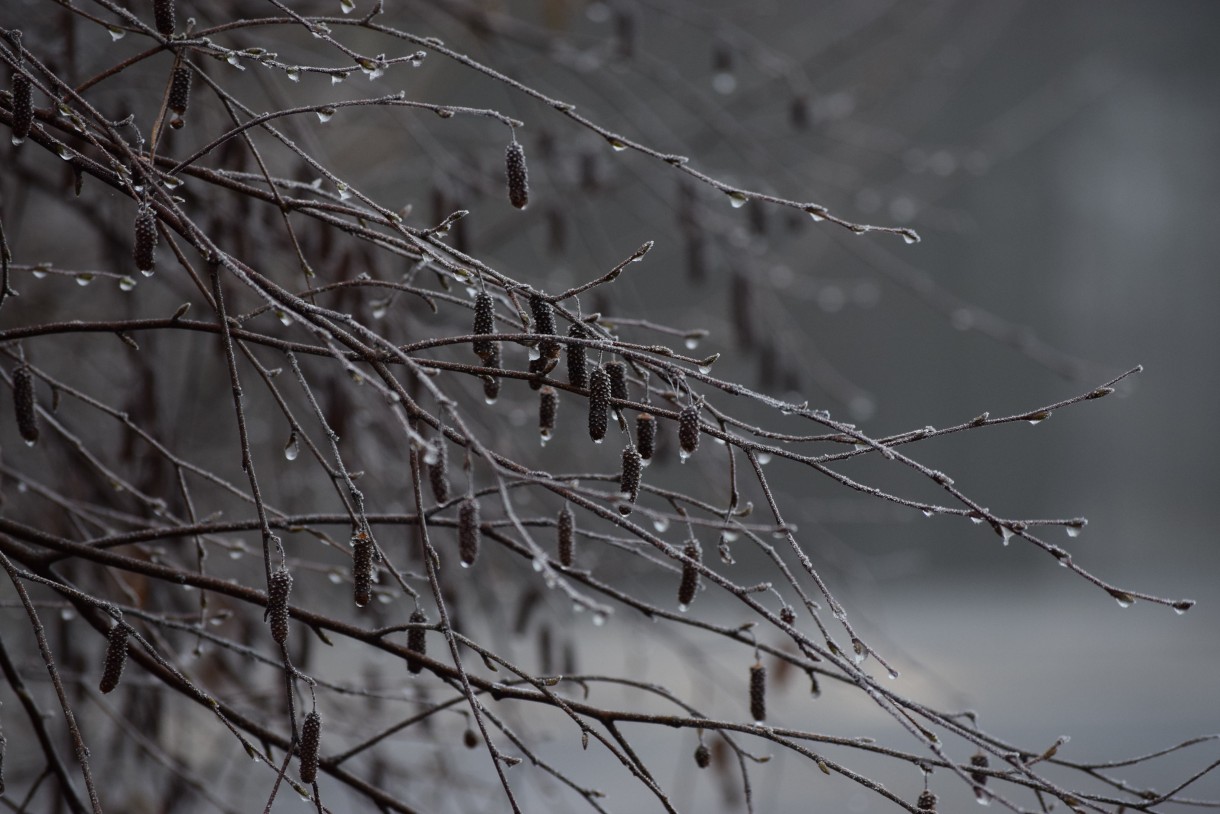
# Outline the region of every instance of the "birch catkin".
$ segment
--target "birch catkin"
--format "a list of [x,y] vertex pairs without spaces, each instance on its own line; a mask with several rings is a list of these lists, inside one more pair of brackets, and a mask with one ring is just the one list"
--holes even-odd
[[12,78],[12,123],[11,140],[14,146],[19,145],[24,142],[30,131],[33,121],[32,92],[32,84],[28,76],[19,71],[14,71]]
[[679,416],[679,441],[682,457],[688,457],[696,451],[699,445],[700,432],[699,427],[698,408],[692,405],[683,409]]
[[[569,343],[566,350],[568,381],[573,387],[584,389],[588,388],[589,378],[587,362],[586,347],[580,344]],[[589,332],[581,323],[572,323],[567,331],[570,338],[586,339],[590,338]]]
[[168,104],[169,109],[175,114],[169,124],[176,129],[183,126],[183,117],[186,113],[189,105],[192,75],[189,69],[183,66],[178,66],[174,71],[172,75]]
[[469,497],[462,501],[459,511],[458,525],[459,551],[461,564],[465,567],[470,567],[477,560],[480,544],[480,529],[479,506],[475,498]]
[[575,516],[570,507],[565,505],[558,515],[557,523],[558,545],[558,557],[561,564],[565,567],[569,567],[573,564],[574,548]]
[[645,465],[650,462],[655,452],[657,424],[655,417],[649,413],[643,412],[637,415],[636,426],[637,447],[641,458]]
[[312,784],[316,781],[319,759],[321,718],[319,713],[315,710],[306,715],[302,727],[299,748],[300,763],[299,768],[299,774],[301,781],[307,784]]
[[[413,653],[421,656],[426,654],[426,631],[422,628],[412,628],[407,632],[407,649]],[[412,674],[419,674],[423,668],[423,663],[418,659],[408,655],[407,660],[407,669]],[[413,624],[422,624],[427,622],[427,618],[423,611],[417,608],[410,616],[409,622]]]
[[678,602],[680,610],[686,610],[693,601],[699,585],[699,569],[693,564],[701,561],[701,549],[697,542],[693,540],[686,544],[683,552],[686,557],[693,562],[683,562],[681,580],[678,593]]
[[[476,295],[475,306],[475,314],[472,332],[477,335],[495,334],[494,300],[488,293],[481,291]],[[490,365],[490,361],[499,356],[495,347],[498,343],[488,339],[476,339],[472,344],[473,351],[486,365]]]
[[609,403],[611,384],[609,376],[603,368],[599,366],[591,372],[589,384],[589,403],[588,424],[589,434],[592,440],[599,443],[603,440],[607,432]]
[[[634,445],[628,444],[622,451],[622,466],[620,478],[620,493],[629,503],[634,504],[637,500],[640,488],[642,471],[642,460],[638,451]],[[630,506],[619,505],[620,514],[629,514],[631,510]]]
[[23,364],[13,371],[12,380],[15,414],[20,435],[27,445],[32,445],[36,443],[39,437],[34,385],[31,371],[28,365]]
[[158,33],[167,38],[171,37],[174,33],[176,27],[175,14],[175,7],[174,0],[154,0],[154,15],[155,25]]
[[938,799],[936,795],[929,790],[925,790],[919,795],[916,806],[920,811],[929,812],[932,814],[936,811]]
[[284,644],[288,636],[289,624],[288,602],[293,580],[287,569],[280,567],[271,574],[268,587],[268,604],[267,609],[273,640],[280,645]]
[[430,486],[434,497],[437,503],[444,503],[449,500],[448,463],[448,455],[447,446],[442,436],[437,438],[435,444],[436,460],[428,466]]
[[371,599],[371,591],[373,572],[373,563],[375,547],[372,539],[365,530],[361,530],[354,533],[351,539],[351,543],[353,550],[353,559],[352,570],[355,604],[359,607],[363,607],[368,604]]
[[104,658],[102,675],[99,685],[100,692],[106,694],[115,689],[119,682],[126,663],[128,634],[126,627],[119,621],[108,631],[108,643]]
[[137,268],[146,274],[152,273],[155,266],[155,250],[158,239],[155,214],[150,206],[141,206],[136,218],[134,229],[135,236],[133,258]]
[[765,666],[760,663],[756,663],[750,667],[749,698],[751,716],[756,723],[762,723],[766,717],[766,686],[767,672]]
[[554,388],[548,385],[541,388],[539,408],[539,426],[541,438],[544,443],[551,438],[555,428],[558,404],[558,396]]
[[519,209],[523,209],[528,205],[529,197],[528,176],[523,147],[514,139],[508,146],[506,152],[506,177],[510,204]]

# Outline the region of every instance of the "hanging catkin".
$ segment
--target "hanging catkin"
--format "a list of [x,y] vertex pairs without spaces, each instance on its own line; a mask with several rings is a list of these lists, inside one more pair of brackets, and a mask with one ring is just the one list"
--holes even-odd
[[679,413],[679,440],[680,448],[684,458],[694,453],[698,449],[700,433],[699,428],[698,408],[692,405],[685,408]]
[[371,599],[371,590],[373,574],[373,563],[375,548],[373,540],[366,531],[361,530],[354,533],[351,539],[353,554],[352,575],[354,588],[353,593],[355,604],[359,607],[363,607],[368,604]]
[[288,600],[293,580],[287,569],[280,567],[271,574],[268,587],[268,603],[267,610],[273,639],[279,644],[283,645],[287,639],[289,626]]
[[474,564],[478,557],[480,544],[480,529],[479,506],[475,498],[469,497],[462,501],[459,510],[458,526],[459,548],[460,561],[465,568]]
[[126,662],[128,634],[127,630],[121,622],[117,622],[108,633],[108,643],[104,658],[102,675],[99,685],[100,692],[106,694],[116,688],[120,680]]
[[756,663],[750,667],[749,698],[751,716],[756,723],[762,723],[766,717],[766,684],[767,672],[765,666],[760,663]]
[[561,564],[565,567],[569,567],[573,564],[574,549],[575,517],[570,507],[566,505],[560,512],[557,519],[558,549],[558,557]]
[[312,784],[316,781],[319,757],[321,718],[319,713],[315,710],[307,714],[302,726],[299,748],[300,763],[299,768],[300,779],[307,784]]
[[[678,594],[678,601],[680,609],[685,610],[692,603],[698,589],[700,573],[697,567],[690,562],[683,562],[681,579]],[[701,562],[701,549],[697,542],[693,540],[686,544],[683,553],[687,558],[695,563]]]
[[[407,649],[413,653],[421,656],[426,655],[426,631],[421,627],[413,627],[407,633]],[[409,655],[407,659],[407,668],[410,673],[417,674],[423,670],[423,663]],[[409,622],[413,624],[422,624],[427,622],[427,618],[421,609],[416,608],[410,616]]]
[[592,371],[589,384],[588,427],[591,439],[599,443],[604,439],[607,429],[610,392],[611,385],[609,376],[603,368],[599,366]]
[[23,364],[13,371],[12,380],[15,414],[20,435],[27,445],[33,445],[38,439],[39,435],[33,378],[29,365]]
[[528,204],[529,198],[528,175],[523,147],[514,139],[508,146],[506,152],[506,177],[510,204],[519,209],[524,209]]

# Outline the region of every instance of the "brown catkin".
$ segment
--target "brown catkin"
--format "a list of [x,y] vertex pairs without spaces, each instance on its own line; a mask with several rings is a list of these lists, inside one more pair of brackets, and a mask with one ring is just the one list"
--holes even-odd
[[[493,403],[497,400],[500,391],[501,381],[498,376],[485,375],[483,378],[483,387],[485,399],[489,404]],[[490,368],[499,369],[503,366],[500,353],[499,343],[493,343],[493,351],[491,357],[484,362],[485,366]]]
[[156,217],[151,207],[141,206],[135,221],[134,232],[135,238],[133,256],[137,268],[142,272],[150,272],[154,270],[155,264],[155,250],[158,240],[156,225]]
[[[620,491],[624,498],[633,504],[637,501],[640,488],[642,471],[642,461],[639,453],[635,446],[629,443],[622,451],[622,467],[620,477]],[[630,514],[630,506],[619,506],[620,514]]]
[[620,361],[610,361],[603,365],[610,378],[611,388],[611,398],[617,400],[623,401],[627,400],[629,396],[626,375],[626,365]]
[[162,36],[167,38],[173,35],[176,27],[175,18],[175,7],[174,0],[154,0],[154,17],[156,29]]
[[570,507],[566,505],[560,512],[557,519],[558,549],[559,562],[565,567],[569,567],[573,564],[575,525],[575,517]]
[[541,388],[539,407],[539,427],[541,436],[544,441],[551,437],[555,428],[558,403],[558,396],[554,388],[548,385]]
[[[980,752],[971,757],[971,766],[979,768],[989,768],[990,764],[988,756]],[[976,771],[971,773],[971,777],[974,782],[980,786],[986,785],[988,775]]]
[[[476,295],[475,306],[475,316],[472,332],[477,335],[493,334],[495,329],[494,300],[487,292],[480,292]],[[476,339],[472,344],[473,352],[482,359],[485,365],[489,365],[491,359],[498,356],[495,346],[499,344],[489,339]]]
[[28,365],[23,364],[13,371],[12,380],[15,414],[20,435],[28,445],[33,445],[38,440],[39,434],[33,377]]
[[116,623],[108,633],[108,643],[104,658],[102,675],[99,685],[100,692],[106,694],[116,688],[119,682],[126,662],[128,633],[126,627],[121,623]]
[[588,422],[589,436],[596,442],[601,442],[606,434],[608,423],[608,413],[611,384],[609,376],[605,370],[600,366],[591,371],[589,385],[589,405]]
[[937,805],[937,796],[929,790],[925,790],[919,795],[916,806],[920,811],[935,812]]
[[276,643],[283,645],[287,639],[289,626],[288,600],[293,580],[287,569],[281,567],[271,573],[268,588],[268,601],[267,610],[272,636]]
[[479,554],[480,534],[479,506],[475,498],[469,497],[462,501],[459,509],[458,526],[459,548],[460,560],[463,566],[468,567],[474,564]]
[[12,141],[15,146],[23,142],[29,134],[33,122],[32,84],[28,76],[21,72],[15,71],[12,77]]
[[[410,652],[420,655],[426,655],[426,631],[422,628],[411,628],[407,635],[407,648]],[[407,656],[407,668],[410,673],[417,674],[423,670],[423,663],[416,658]],[[418,608],[410,615],[409,622],[413,624],[427,623],[427,616]]]
[[[583,389],[587,388],[589,379],[586,348],[584,345],[569,343],[566,350],[566,356],[568,380],[573,387]],[[569,326],[568,336],[573,338],[584,339],[590,338],[589,332],[581,323],[574,323]]]
[[354,533],[351,539],[353,554],[352,574],[354,589],[353,593],[355,604],[359,607],[363,607],[370,602],[373,572],[373,563],[375,546],[372,539],[366,531],[361,530]]
[[515,139],[508,146],[506,152],[506,175],[510,204],[519,209],[523,209],[528,205],[529,199],[528,176],[523,147]]
[[780,619],[786,624],[791,625],[795,623],[796,617],[794,609],[790,606],[786,606],[780,610]]
[[320,714],[315,710],[307,714],[302,725],[299,748],[299,774],[301,781],[307,784],[312,784],[316,781],[319,756],[321,720]]
[[692,454],[698,449],[700,434],[699,425],[698,408],[692,405],[685,408],[680,412],[678,421],[679,425],[679,441],[681,449],[687,456]]
[[[552,336],[556,334],[556,324],[552,304],[539,294],[535,294],[530,297],[530,305],[534,327],[534,333],[546,336]],[[561,344],[552,339],[545,338],[540,340],[538,347],[541,358],[549,361],[551,368],[559,357],[561,352]]]
[[429,480],[432,493],[437,503],[446,503],[449,499],[448,462],[447,446],[443,437],[438,437],[435,442],[436,460],[428,466]]
[[709,748],[701,742],[697,747],[694,753],[694,760],[696,765],[701,769],[705,769],[710,765],[711,759],[711,754]]
[[[678,601],[680,608],[686,609],[692,603],[698,589],[700,573],[693,563],[683,562],[682,567],[682,574],[678,592]],[[693,540],[686,544],[683,552],[686,557],[696,563],[701,562],[701,549],[697,542]]]
[[657,424],[655,417],[649,413],[644,412],[637,415],[636,427],[637,448],[643,461],[650,462],[655,452]]
[[767,672],[765,667],[760,663],[755,663],[750,669],[749,697],[750,701],[750,713],[754,721],[760,723],[766,719],[766,686]]
[[174,71],[172,76],[168,104],[169,109],[176,115],[171,125],[176,127],[181,126],[181,117],[186,114],[189,104],[192,77],[190,69],[180,65]]

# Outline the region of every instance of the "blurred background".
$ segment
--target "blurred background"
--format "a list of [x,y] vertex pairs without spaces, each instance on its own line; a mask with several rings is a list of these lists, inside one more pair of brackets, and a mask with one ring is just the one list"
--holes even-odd
[[[437,38],[642,146],[690,157],[692,168],[744,189],[823,206],[847,221],[915,228],[919,244],[877,231],[861,235],[758,200],[734,209],[726,196],[635,150],[618,151],[539,101],[431,53],[419,68],[397,67],[374,85],[358,75],[337,86],[307,72],[295,82],[252,66],[242,78],[242,97],[258,109],[405,89],[410,99],[499,110],[526,123],[516,134],[530,159],[532,206],[522,215],[503,201],[503,129],[373,108],[300,131],[301,143],[371,199],[406,211],[412,225],[433,224],[458,207],[471,210],[452,240],[492,266],[552,292],[602,274],[649,239],[657,246],[603,297],[585,297],[584,310],[705,332],[693,354],[722,353],[714,373],[853,422],[872,437],[1025,412],[1090,391],[1140,364],[1113,396],[1060,410],[1036,426],[1021,422],[923,441],[904,449],[1002,517],[1089,518],[1079,538],[1051,528],[1044,535],[1101,578],[1130,590],[1199,601],[1187,615],[1141,601],[1126,609],[1028,544],[1002,545],[990,528],[870,500],[778,459],[767,469],[789,521],[854,623],[901,674],[895,689],[941,709],[975,709],[982,729],[1035,750],[1069,734],[1063,753],[1103,762],[1220,731],[1215,675],[1220,663],[1220,524],[1218,442],[1220,274],[1220,109],[1216,93],[1220,7],[1212,2],[754,2],[470,2],[386,2],[385,24]],[[574,616],[567,633],[583,642],[581,670],[660,676],[710,709],[734,703],[748,662],[742,650],[684,632],[653,635],[653,623],[623,612],[602,629]],[[754,772],[756,811],[881,811],[890,805],[844,780],[810,776],[810,763],[779,754]],[[833,686],[807,702],[803,675],[775,685],[783,724],[913,746],[870,706]],[[639,728],[636,745],[683,810],[742,810],[734,791],[696,776],[685,740]],[[40,201],[9,236],[15,256],[77,269],[99,263],[97,242],[63,240],[71,206]],[[941,499],[926,481],[864,458],[843,463],[843,473],[917,500]],[[27,282],[21,322],[106,301],[102,295]],[[1129,771],[1132,782],[1162,789],[1217,757],[1212,744]],[[723,468],[712,447],[681,467],[672,448],[646,475],[654,485],[678,485]],[[851,754],[834,755],[911,800],[924,783],[916,770]],[[241,32],[230,47],[271,44],[285,62],[320,63],[308,34]],[[574,421],[541,453],[532,434],[518,444],[541,467],[564,472],[583,429]],[[652,810],[656,802],[604,761],[612,811]],[[45,2],[6,2],[0,25],[55,30]],[[163,70],[96,93],[116,106],[137,105],[164,82]],[[79,57],[79,77],[142,47],[133,37]],[[730,401],[735,414],[785,432],[812,432],[809,426]],[[558,764],[590,771],[567,730],[543,751]],[[523,387],[508,399],[512,424],[533,429],[537,407]],[[317,489],[288,477],[271,487],[284,504],[309,502]],[[166,141],[181,156],[215,132],[194,124]],[[231,418],[185,400],[181,415],[202,426]],[[350,32],[352,46],[374,54],[392,45],[371,32]],[[970,790],[942,782],[943,811],[968,805]],[[641,342],[682,342],[623,322],[622,337]],[[311,180],[290,157],[270,155],[272,169]],[[745,621],[735,604],[703,608],[721,622]],[[375,278],[399,273],[385,258],[361,257]],[[261,444],[283,446],[283,427],[254,427]],[[125,236],[132,212],[94,214]],[[537,806],[564,800],[545,786],[523,792]],[[111,371],[105,363],[75,370],[82,379],[105,382]],[[1220,797],[1220,778],[1204,778],[1193,797]],[[4,190],[9,209],[28,192],[10,179]],[[180,15],[210,16],[203,4],[179,2]],[[148,292],[169,314],[181,295]],[[301,4],[303,12],[336,14],[329,4]],[[375,318],[372,301],[352,306],[362,318]],[[485,810],[504,810],[492,785]]]

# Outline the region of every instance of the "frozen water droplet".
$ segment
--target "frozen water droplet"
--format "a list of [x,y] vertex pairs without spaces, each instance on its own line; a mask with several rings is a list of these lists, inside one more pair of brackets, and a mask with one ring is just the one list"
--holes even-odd
[[668,518],[664,516],[657,516],[653,518],[652,523],[655,530],[659,533],[664,533],[669,528],[670,522]]
[[828,211],[823,207],[817,206],[811,206],[804,210],[814,222],[821,222],[825,220]]
[[351,199],[352,195],[347,184],[339,181],[336,186],[340,200],[346,200]]
[[922,509],[922,513],[925,517],[930,518],[935,514],[935,511],[931,509]]
[[331,107],[324,107],[316,110],[316,115],[321,123],[325,123],[331,120],[335,113],[335,108]]
[[330,76],[332,85],[338,84],[344,81],[348,77],[348,73],[344,72],[335,73]]
[[1069,538],[1075,538],[1079,537],[1084,527],[1077,525],[1070,525],[1064,528]]
[[84,287],[88,285],[93,281],[94,277],[92,274],[82,273],[75,274],[75,280],[78,286]]
[[284,448],[284,456],[287,460],[292,461],[298,458],[300,451],[300,447],[299,440],[295,432],[292,432]]
[[484,400],[487,405],[494,405],[497,401],[497,397],[486,397],[486,395]]
[[604,626],[606,622],[606,615],[599,611],[594,613],[592,619],[594,626]]
[[748,197],[740,192],[735,191],[727,193],[732,207],[735,209],[741,208],[743,206],[749,201]]
[[435,466],[440,460],[440,453],[438,447],[435,445],[427,445],[424,450],[423,462],[429,466]]
[[331,571],[328,575],[329,581],[333,584],[339,584],[343,581],[343,577],[339,572],[335,571]]
[[33,277],[37,279],[42,279],[46,277],[48,273],[45,266],[36,266],[32,272]]
[[287,312],[278,309],[274,312],[276,316],[283,325],[288,326],[292,324],[292,318]]
[[155,269],[149,269],[147,270],[141,270],[141,274],[147,278],[153,277],[155,273]]
[[698,346],[699,342],[697,338],[687,338],[684,343],[687,350],[695,350]]
[[909,229],[902,229],[900,233],[905,243],[909,245],[912,244],[919,243],[921,239],[917,232]]
[[1007,546],[1014,535],[1014,532],[1007,526],[1001,525],[999,528],[1000,537],[1001,535],[1003,545]]
[[107,30],[113,41],[121,40],[126,34],[126,30],[116,26],[108,26]]
[[680,603],[678,606],[678,610],[683,613],[689,612],[689,605]]
[[977,525],[982,523],[984,518],[980,516],[971,516],[970,518],[971,522]]
[[340,0],[340,6],[342,13],[347,14],[351,13],[356,8],[354,0]]
[[183,185],[184,181],[180,177],[174,176],[165,176],[162,180],[163,186],[168,189],[175,189]]
[[70,161],[73,157],[72,151],[65,145],[61,143],[58,143],[55,148],[58,156],[65,161]]
[[891,669],[887,672],[887,677],[891,680],[896,680],[900,677],[900,673],[897,670]]
[[684,464],[689,457],[690,457],[690,453],[684,450],[679,450],[679,454],[680,462]]
[[300,82],[300,72],[299,68],[293,67],[286,70],[286,75],[289,80],[293,82]]
[[462,561],[461,560],[460,565],[463,569],[467,569],[471,567],[470,563],[464,562],[466,561]]
[[625,151],[628,147],[626,143],[619,139],[615,138],[608,138],[607,140],[613,150],[617,152]]
[[760,465],[766,465],[770,463],[772,459],[772,454],[764,452],[759,452],[756,456],[757,460]]
[[1129,608],[1135,601],[1135,597],[1121,590],[1109,590],[1108,592],[1116,601],[1120,608]]
[[1188,600],[1175,603],[1172,607],[1175,613],[1180,616],[1184,614],[1193,607],[1194,602]]
[[119,279],[118,284],[121,291],[128,292],[134,289],[137,283],[134,279],[128,276],[124,276]]
[[735,91],[738,83],[734,75],[728,72],[719,72],[713,76],[712,82],[712,86],[715,91],[723,95],[729,95]]
[[371,313],[374,319],[378,319],[379,320],[384,318],[388,309],[388,300],[376,300],[371,303]]
[[232,66],[244,71],[245,67],[241,64],[238,56],[236,52],[231,52],[226,58],[226,62]]
[[705,375],[709,374],[711,370],[711,366],[699,365],[698,369],[700,373]]
[[540,445],[544,447],[546,446],[548,441],[551,439],[552,435],[550,430],[546,428],[540,428]]

